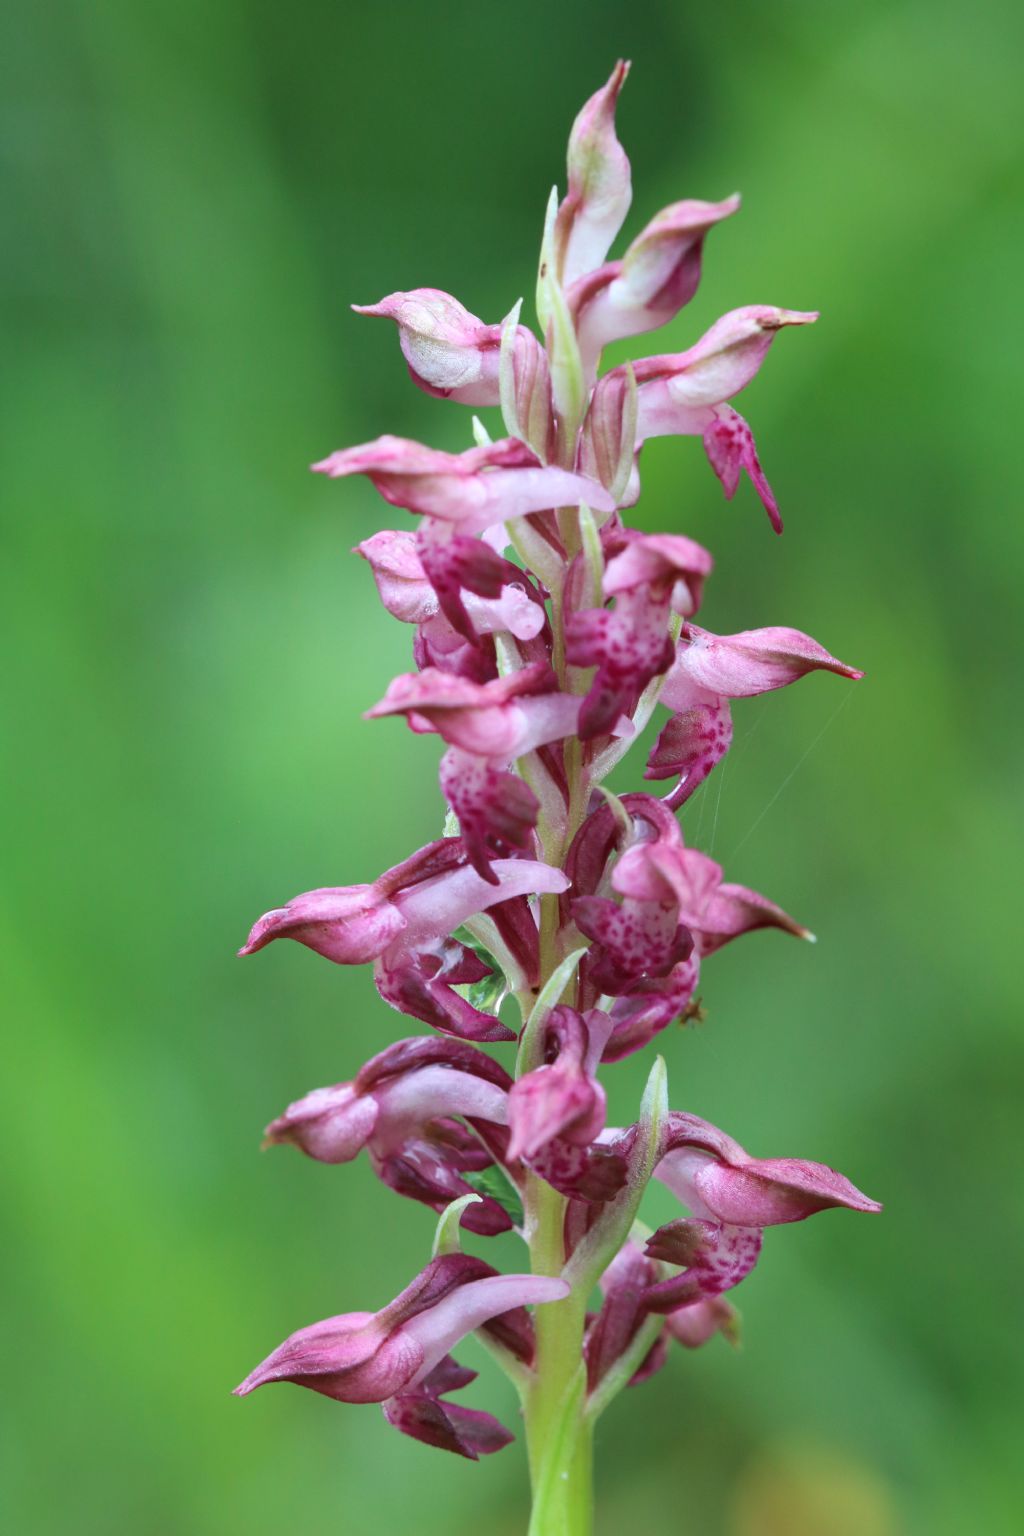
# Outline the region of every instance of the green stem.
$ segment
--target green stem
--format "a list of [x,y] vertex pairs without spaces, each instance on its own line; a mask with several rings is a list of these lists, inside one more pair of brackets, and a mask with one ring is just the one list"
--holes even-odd
[[[529,1536],[591,1536],[593,1512],[591,1439],[593,1422],[586,1414],[586,1380],[582,1352],[586,1300],[578,1290],[563,1301],[538,1308],[535,1316],[536,1350],[534,1374],[523,1403],[533,1500]],[[566,1200],[542,1180],[531,1176],[527,1193],[528,1231],[534,1272],[553,1275],[561,1273],[564,1259],[563,1234]]]
[[[591,1536],[593,1525],[592,1461],[592,1420],[586,1413],[586,1378],[583,1349],[587,1294],[580,1286],[564,1301],[537,1308],[534,1318],[536,1345],[534,1367],[522,1400],[532,1492],[532,1510],[528,1536]],[[524,1193],[525,1227],[533,1273],[560,1276],[565,1263],[564,1228],[567,1200],[541,1178],[529,1173]],[[541,899],[539,1000],[545,998],[545,988],[559,992],[558,898]],[[585,792],[585,772],[578,752],[566,754],[570,823],[575,823]],[[525,1029],[518,1063],[520,1073],[536,1066],[536,1042]],[[563,837],[552,836],[553,847],[544,847],[545,858],[560,863],[566,849]],[[575,971],[570,956],[562,967],[568,983]],[[556,645],[562,632],[562,613],[556,612]],[[552,1007],[560,997],[551,995]]]

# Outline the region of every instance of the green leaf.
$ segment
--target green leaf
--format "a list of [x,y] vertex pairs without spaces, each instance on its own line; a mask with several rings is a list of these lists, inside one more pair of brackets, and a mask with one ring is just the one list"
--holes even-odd
[[584,945],[568,955],[554,971],[540,992],[521,1035],[517,1075],[522,1075],[541,1064],[538,1058],[542,1028],[551,1009],[557,1005],[563,993],[571,981],[588,946]]
[[460,1176],[481,1195],[494,1199],[505,1211],[515,1226],[522,1227],[524,1215],[521,1199],[517,1189],[503,1168],[493,1165],[481,1172],[465,1172]]
[[502,967],[492,954],[464,927],[460,927],[454,935],[457,940],[476,954],[484,964],[488,966],[492,974],[476,982],[458,986],[454,989],[475,1008],[486,1013],[498,1014],[509,989]]
[[482,1197],[478,1194],[467,1194],[452,1201],[441,1214],[438,1221],[433,1242],[432,1258],[461,1252],[460,1226],[462,1214],[468,1205],[479,1202]]

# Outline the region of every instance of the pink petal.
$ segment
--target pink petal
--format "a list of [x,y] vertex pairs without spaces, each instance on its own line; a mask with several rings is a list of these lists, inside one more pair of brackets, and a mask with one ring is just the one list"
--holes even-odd
[[727,405],[719,405],[709,416],[705,424],[700,428],[707,457],[722,485],[727,500],[731,499],[737,489],[741,470],[746,471],[768,515],[775,532],[781,535],[783,526],[776,499],[762,468],[750,427],[740,414]]
[[556,894],[566,889],[568,882],[562,871],[537,861],[500,859],[491,865],[499,880],[498,886],[491,885],[470,868],[463,866],[400,894],[396,903],[408,925],[401,947],[415,948],[439,934],[452,932],[469,917],[499,902],[516,896],[530,894]]
[[733,1340],[738,1330],[739,1314],[722,1296],[702,1299],[677,1309],[666,1316],[666,1323],[671,1336],[685,1348],[690,1349],[698,1348],[719,1332]]
[[[508,1149],[509,1159],[530,1158],[554,1138],[562,1137],[578,1145],[588,1146],[603,1130],[605,1115],[605,1093],[594,1075],[607,1034],[605,1017],[592,1010],[585,1018],[572,1008],[561,1004],[552,1009],[544,1025],[544,1064],[520,1077],[510,1091],[508,1102],[508,1122],[512,1132]],[[590,1021],[594,1020],[596,1039],[592,1050]]]
[[694,792],[726,754],[732,742],[732,722],[727,699],[709,695],[706,702],[699,702],[673,715],[660,733],[648,759],[644,777],[653,781],[677,776],[678,782],[667,801],[677,810]]
[[524,1274],[494,1275],[454,1288],[433,1306],[419,1313],[403,1325],[403,1332],[422,1353],[422,1362],[412,1382],[422,1379],[451,1349],[459,1340],[492,1319],[521,1306],[544,1304],[565,1299],[569,1295],[570,1287],[561,1279]]
[[408,1138],[432,1120],[451,1116],[474,1117],[500,1124],[507,1123],[507,1093],[503,1089],[481,1077],[438,1064],[427,1066],[393,1079],[374,1092],[379,1112],[372,1140],[382,1152]]
[[637,844],[624,853],[612,874],[612,887],[621,894],[642,902],[672,902],[678,909],[681,920],[692,927],[702,922],[721,882],[722,870],[716,862],[695,849],[682,847],[681,837],[678,842],[661,841]]
[[[366,1062],[357,1074],[355,1085],[363,1095],[382,1086],[394,1078],[418,1071],[427,1066],[442,1065],[455,1072],[477,1076],[507,1091],[513,1081],[502,1065],[474,1047],[459,1041],[419,1035],[395,1042]],[[490,973],[483,966],[474,979],[464,975],[461,980],[478,979]]]

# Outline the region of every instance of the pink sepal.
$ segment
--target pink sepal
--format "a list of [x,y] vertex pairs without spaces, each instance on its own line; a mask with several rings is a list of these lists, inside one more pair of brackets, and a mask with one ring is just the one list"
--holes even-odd
[[294,939],[338,964],[361,964],[375,959],[400,935],[406,925],[400,910],[382,894],[375,884],[338,888],[320,888],[293,898],[284,907],[267,912],[254,925],[245,944],[238,953],[245,956],[256,952],[277,938]]
[[352,1083],[344,1083],[329,1087],[316,1089],[293,1103],[264,1129],[265,1145],[293,1144],[317,1161],[334,1164],[343,1163],[353,1160],[370,1139],[378,1118],[378,1105],[373,1097],[360,1094]]
[[743,390],[757,374],[777,333],[787,326],[802,326],[818,320],[818,312],[799,312],[771,306],[754,305],[732,311],[718,319],[695,345],[682,353],[656,355],[632,363],[639,388],[638,441],[675,429],[663,425],[658,414],[662,410],[697,410],[722,404]]
[[759,893],[735,884],[723,883],[715,891],[696,928],[701,955],[707,956],[737,937],[762,928],[775,928],[802,939],[813,939],[811,933],[777,905]]
[[431,395],[478,407],[495,406],[499,401],[498,374],[502,326],[484,324],[449,294],[429,287],[391,294],[374,305],[352,305],[356,313],[393,319],[398,327],[400,345],[413,381]]
[[649,756],[644,775],[648,781],[676,777],[678,782],[665,801],[676,810],[685,803],[727,753],[732,741],[733,730],[729,704],[725,698],[704,695],[695,689],[693,703],[675,713],[661,731]]
[[790,685],[814,670],[825,670],[855,681],[863,677],[863,672],[838,660],[810,636],[792,628],[773,626],[721,636],[687,623],[677,649],[676,659],[662,689],[661,700],[670,708],[687,708],[694,686],[707,694],[732,698],[751,697]]
[[614,502],[602,486],[570,471],[541,464],[534,452],[524,443],[511,437],[457,454],[431,449],[411,440],[385,435],[373,441],[337,452],[312,466],[315,471],[335,478],[364,473],[387,502],[410,511],[458,525],[465,534],[479,533],[499,523],[551,508],[584,502],[596,511],[613,511]]
[[847,1178],[825,1165],[793,1159],[759,1159],[751,1157],[738,1143],[711,1124],[693,1115],[673,1112],[667,1118],[661,1158],[655,1173],[695,1214],[739,1225],[765,1226],[801,1220],[823,1209],[840,1206],[864,1212],[878,1212],[882,1207],[858,1190]]
[[615,110],[617,98],[628,73],[629,63],[619,60],[609,80],[583,106],[573,124],[568,145],[568,191],[558,211],[555,235],[561,279],[566,287],[602,263],[627,214],[632,198],[630,163],[615,133]]
[[276,1381],[292,1381],[340,1401],[356,1403],[381,1402],[426,1379],[460,1338],[511,1309],[565,1298],[569,1290],[564,1281],[528,1275],[500,1275],[483,1261],[460,1253],[437,1258],[392,1302],[379,1312],[346,1314],[319,1322],[293,1334],[235,1389],[237,1395],[246,1395],[258,1387]]
[[716,204],[687,199],[673,204],[660,211],[631,243],[622,261],[611,263],[577,283],[567,296],[571,311],[575,312],[584,366],[595,367],[603,347],[612,341],[646,333],[668,323],[692,299],[700,280],[702,250],[705,237],[714,226],[737,211],[740,199],[736,195]]
[[537,823],[539,803],[535,794],[526,782],[515,774],[497,767],[488,759],[452,746],[441,758],[439,777],[442,794],[457,819],[471,865],[488,883],[497,884],[497,877],[491,872],[491,859],[517,851],[527,851],[531,848],[533,830]]

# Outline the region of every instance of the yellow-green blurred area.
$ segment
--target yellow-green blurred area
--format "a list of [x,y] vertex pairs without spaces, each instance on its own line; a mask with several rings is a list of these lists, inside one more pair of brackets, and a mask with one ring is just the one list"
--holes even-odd
[[[409,662],[411,632],[384,616],[353,543],[401,520],[365,484],[310,477],[312,459],[389,430],[453,450],[469,445],[469,412],[420,394],[407,379],[391,325],[352,316],[347,305],[424,284],[448,289],[489,322],[531,293],[543,211],[574,113],[623,52],[635,61],[618,116],[635,175],[628,237],[667,201],[743,192],[743,211],[709,236],[702,289],[676,322],[633,352],[683,349],[721,312],[749,302],[822,309],[816,328],[783,334],[741,404],[787,520],[777,540],[747,482],[728,506],[696,440],[658,440],[643,452],[642,526],[690,532],[716,553],[703,619],[712,630],[791,624],[868,672],[857,687],[825,675],[735,708],[736,748],[683,818],[688,838],[813,927],[817,947],[759,933],[711,960],[702,985],[706,1022],[663,1036],[674,1104],[718,1122],[757,1155],[823,1159],[887,1204],[879,1219],[834,1212],[767,1234],[762,1263],[741,1290],[744,1349],[715,1340],[613,1405],[598,1434],[599,1536],[643,1527],[704,1536],[1003,1536],[1021,1531],[1021,1025],[1018,1007],[1019,630],[1014,618],[1023,541],[1019,392],[1020,8],[912,0],[478,5],[245,0],[17,0],[4,25],[3,451],[5,684],[5,1353],[0,1478],[18,1536],[273,1536],[296,1529],[373,1536],[523,1532],[527,1510],[521,1444],[475,1467],[396,1436],[378,1412],[279,1387],[239,1402],[229,1389],[291,1330],[323,1316],[385,1303],[428,1258],[433,1216],[378,1186],[365,1163],[327,1168],[285,1151],[259,1155],[261,1126],[306,1089],[351,1077],[364,1058],[409,1029],[377,999],[368,971],[340,969],[291,944],[238,963],[233,954],[255,916],[308,887],[364,881],[440,832],[435,744],[360,715]],[[467,1398],[517,1422],[512,1393],[471,1341],[459,1353],[483,1372]],[[613,1119],[633,1116],[648,1057],[609,1073]]]

